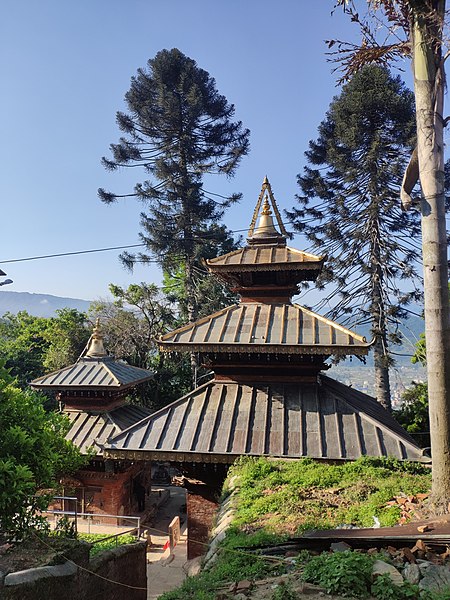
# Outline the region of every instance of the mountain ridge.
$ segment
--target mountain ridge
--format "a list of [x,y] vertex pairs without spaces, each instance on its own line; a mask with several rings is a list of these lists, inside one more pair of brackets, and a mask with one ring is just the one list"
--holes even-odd
[[0,317],[8,312],[15,314],[21,311],[26,311],[30,314],[37,317],[50,317],[55,316],[56,310],[64,308],[72,308],[84,312],[88,311],[92,301],[67,297],[62,297],[49,294],[43,294],[27,292],[20,292],[0,290]]

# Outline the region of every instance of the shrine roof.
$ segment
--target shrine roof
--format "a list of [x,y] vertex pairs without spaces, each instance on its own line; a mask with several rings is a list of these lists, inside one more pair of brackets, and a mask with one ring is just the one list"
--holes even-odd
[[96,357],[82,357],[75,364],[35,379],[30,384],[32,388],[48,390],[79,390],[83,389],[118,390],[137,385],[151,379],[154,374],[150,371],[132,366],[108,356]]
[[325,259],[323,256],[318,256],[294,249],[287,246],[272,244],[258,244],[260,245],[247,246],[221,256],[211,259],[205,261],[208,267],[213,271],[253,271],[262,269],[267,270],[302,270],[315,269],[320,270]]
[[363,455],[376,456],[391,456],[403,460],[430,462],[415,442],[375,399],[322,375],[317,383],[301,384],[242,384],[235,382],[212,381],[198,388],[180,399],[121,432],[112,435],[104,445],[104,456],[112,458],[170,460],[186,462],[232,462],[240,455],[292,458],[308,457],[331,460],[354,460]]
[[116,391],[135,386],[149,380],[153,377],[153,372],[137,367],[129,365],[125,362],[108,355],[103,345],[103,336],[100,326],[99,319],[97,319],[96,325],[84,351],[76,363],[33,380],[29,385],[33,388],[47,390],[67,390],[71,391],[84,390],[107,390]]
[[93,448],[99,456],[102,452],[102,447],[106,440],[113,435],[117,434],[146,417],[151,413],[150,409],[133,405],[125,405],[108,412],[96,413],[72,410],[64,413],[68,416],[71,424],[69,432],[66,435],[66,439],[70,440],[79,448],[82,453],[87,453],[88,449]]
[[351,354],[366,355],[370,347],[365,338],[318,314],[296,304],[283,303],[275,304],[252,302],[247,303],[243,302],[223,309],[213,314],[177,329],[161,337],[158,341],[163,351],[183,351],[253,353],[257,352],[262,353],[341,355]]

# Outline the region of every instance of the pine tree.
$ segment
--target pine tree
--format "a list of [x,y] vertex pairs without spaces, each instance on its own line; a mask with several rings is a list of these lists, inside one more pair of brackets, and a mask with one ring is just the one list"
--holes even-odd
[[295,222],[296,229],[306,234],[314,249],[329,255],[328,268],[323,274],[321,283],[334,282],[334,287],[320,305],[331,306],[330,317],[335,318],[345,316],[352,325],[370,323],[374,340],[375,383],[377,400],[390,411],[391,406],[389,381],[390,343],[399,341],[395,331],[398,320],[407,317],[407,304],[420,298],[420,282],[416,268],[420,255],[420,215],[418,211],[402,212],[399,200],[399,191],[404,170],[414,144],[415,121],[414,96],[397,77],[392,77],[386,68],[367,65],[344,86],[339,97],[334,98],[324,121],[319,125],[319,139],[310,142],[306,156],[309,164],[298,178],[301,194],[297,196],[298,204],[289,215]]
[[107,204],[125,196],[134,196],[144,203],[146,211],[141,213],[142,232],[140,236],[146,247],[146,252],[136,256],[125,253],[121,259],[131,268],[135,260],[146,262],[155,258],[166,271],[174,271],[179,263],[184,266],[186,273],[184,281],[189,320],[195,320],[198,312],[194,281],[194,265],[204,241],[210,239],[209,226],[221,219],[225,206],[240,198],[237,194],[225,198],[204,190],[203,181],[204,174],[222,174],[232,177],[241,159],[249,151],[249,132],[240,121],[232,121],[236,109],[217,91],[215,81],[208,73],[197,66],[196,62],[176,49],[160,51],[147,65],[147,69],[139,69],[125,97],[129,113],[117,112],[117,123],[125,136],[111,146],[113,160],[103,158],[103,165],[110,170],[127,167],[141,166],[150,178],[136,185],[132,194],[120,195],[99,188],[99,197]]

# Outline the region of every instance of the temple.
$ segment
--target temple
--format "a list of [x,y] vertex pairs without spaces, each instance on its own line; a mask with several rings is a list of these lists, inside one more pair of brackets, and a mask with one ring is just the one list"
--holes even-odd
[[[127,460],[106,460],[103,454],[103,445],[107,439],[149,415],[149,409],[127,403],[127,395],[134,387],[152,379],[154,373],[127,364],[108,355],[103,345],[103,334],[98,320],[84,352],[75,364],[31,381],[31,387],[38,390],[54,392],[62,410],[70,419],[70,429],[67,436],[84,454],[91,453],[89,464],[73,476],[64,480],[63,496],[78,497],[77,510],[82,513],[129,515],[139,511],[140,491],[150,486],[150,475],[146,463],[133,464]],[[74,510],[71,505],[64,508]]]

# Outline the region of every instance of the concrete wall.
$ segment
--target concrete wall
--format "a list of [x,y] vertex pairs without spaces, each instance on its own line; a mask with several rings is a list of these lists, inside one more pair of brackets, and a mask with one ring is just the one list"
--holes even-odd
[[[140,542],[135,544],[122,546],[102,553],[89,561],[84,560],[81,556],[76,560],[59,565],[38,568],[9,574],[4,577],[0,577],[0,599],[5,600],[80,600],[96,598],[100,600],[146,600],[147,593],[146,562],[146,543]],[[119,582],[133,587],[128,587],[111,582]],[[145,588],[141,590],[132,588]]]

